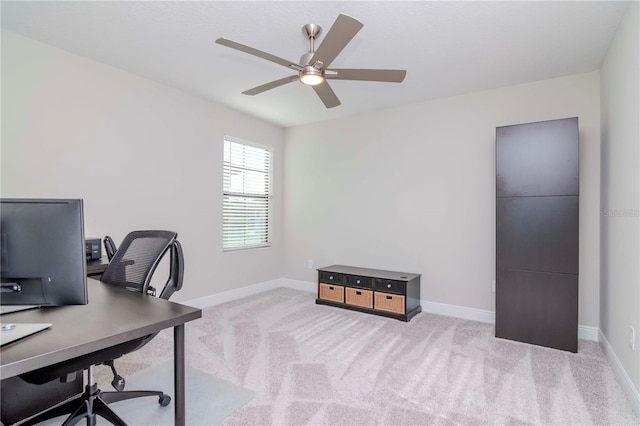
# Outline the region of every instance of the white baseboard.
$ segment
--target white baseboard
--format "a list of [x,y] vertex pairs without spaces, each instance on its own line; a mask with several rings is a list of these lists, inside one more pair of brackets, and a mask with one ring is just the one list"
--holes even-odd
[[187,305],[201,309],[213,306],[230,301],[256,294],[279,287],[280,279],[276,279],[246,286],[236,289],[225,291],[189,301],[183,303]]
[[599,342],[599,335],[598,337],[599,329],[596,327],[580,325],[578,327],[578,338],[580,339],[594,341]]
[[282,287],[286,287],[309,292],[313,293],[317,293],[318,289],[317,283],[313,282],[309,282],[300,280],[296,280],[285,278],[281,278],[280,281]]
[[[317,292],[317,284],[313,282],[283,278],[271,280],[215,294],[186,302],[184,304],[201,309],[213,306],[233,300],[259,293],[280,287],[285,287],[313,293]],[[421,304],[423,312],[431,313],[459,318],[493,324],[495,321],[495,312],[486,310],[421,300]],[[589,326],[579,325],[578,330],[578,338],[593,341],[599,341],[598,328]]]
[[280,278],[235,289],[188,301],[183,303],[190,306],[202,309],[223,303],[263,292],[280,287],[287,287],[303,291],[314,292],[318,291],[315,283],[303,281],[284,278]]
[[491,311],[446,304],[422,300],[420,301],[423,312],[425,312],[459,318],[486,323],[495,323],[495,313]]
[[[279,287],[285,287],[315,293],[317,290],[317,284],[313,282],[283,278],[276,279],[255,284],[236,289],[223,292],[190,301],[184,303],[200,309],[259,293]],[[431,313],[459,318],[493,324],[495,321],[495,312],[491,311],[454,305],[432,302],[425,300],[420,300],[423,312]],[[598,328],[589,326],[579,325],[578,332],[578,338],[593,341],[599,341]]]
[[[423,312],[427,312],[442,315],[493,324],[495,323],[495,312],[491,311],[446,304],[421,300],[421,304]],[[590,326],[578,325],[578,338],[586,340],[598,341],[598,328]]]
[[631,405],[633,410],[637,417],[640,417],[640,392],[635,387],[631,379],[622,365],[615,352],[602,332],[598,330],[599,341],[603,345],[608,359],[613,369],[615,375],[618,381],[626,395]]

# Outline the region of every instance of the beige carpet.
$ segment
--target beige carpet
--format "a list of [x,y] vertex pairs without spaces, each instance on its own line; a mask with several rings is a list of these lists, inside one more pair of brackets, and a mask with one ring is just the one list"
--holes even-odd
[[[223,424],[276,425],[325,424],[329,425],[414,424],[555,424],[559,425],[616,424],[639,424],[615,377],[599,343],[581,340],[576,354],[493,338],[493,325],[424,313],[419,314],[410,323],[314,304],[315,294],[282,288],[204,309],[203,318],[187,325],[187,365],[256,392],[256,398],[223,420]],[[172,333],[164,332],[143,349],[118,361],[119,370],[124,376],[172,358]],[[107,382],[112,378],[102,367],[98,377]]]

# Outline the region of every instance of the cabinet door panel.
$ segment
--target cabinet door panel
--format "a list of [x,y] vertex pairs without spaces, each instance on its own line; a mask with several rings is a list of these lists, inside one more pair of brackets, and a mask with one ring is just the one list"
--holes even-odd
[[504,338],[573,352],[577,352],[578,304],[578,275],[556,274],[509,270],[507,271],[497,271],[496,282],[496,322],[495,327],[496,337]]
[[500,127],[496,129],[496,176],[497,180],[496,197],[567,195],[579,195],[578,119],[576,118],[565,119]]
[[344,276],[342,274],[323,271],[319,271],[319,281],[329,283],[343,284],[344,280]]
[[376,278],[375,281],[375,290],[381,290],[387,292],[402,294],[406,294],[406,282],[402,281],[392,280],[388,279]]
[[578,216],[579,198],[573,197],[540,197],[500,198],[496,200],[496,261],[497,269],[512,269],[578,274]]
[[345,277],[346,285],[354,287],[365,288],[372,288],[373,278],[369,277],[348,275]]

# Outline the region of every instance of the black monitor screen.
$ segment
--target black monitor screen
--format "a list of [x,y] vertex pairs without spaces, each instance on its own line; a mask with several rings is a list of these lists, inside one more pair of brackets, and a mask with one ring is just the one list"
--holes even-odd
[[0,199],[0,264],[1,285],[0,300],[3,305],[56,305],[87,304],[86,266],[83,209],[83,201],[79,199]]

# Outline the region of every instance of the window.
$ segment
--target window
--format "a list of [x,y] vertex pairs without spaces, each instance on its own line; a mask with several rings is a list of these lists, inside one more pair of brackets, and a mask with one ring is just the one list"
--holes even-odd
[[224,144],[223,177],[223,249],[227,251],[246,248],[270,246],[271,176],[271,152],[269,148],[241,141],[225,136]]

